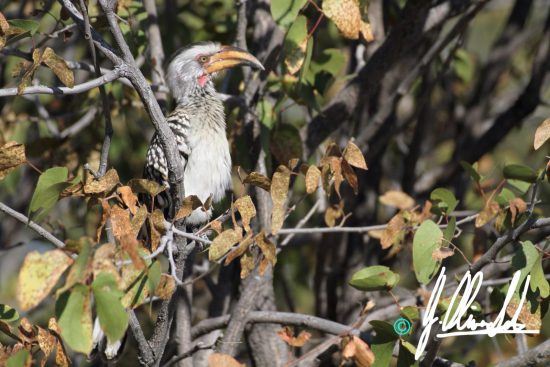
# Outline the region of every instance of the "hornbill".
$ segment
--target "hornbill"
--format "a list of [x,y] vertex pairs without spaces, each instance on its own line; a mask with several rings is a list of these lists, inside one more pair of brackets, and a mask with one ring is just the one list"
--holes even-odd
[[[225,192],[231,185],[231,157],[225,130],[226,126],[223,102],[216,92],[213,80],[221,71],[237,66],[244,65],[263,70],[263,66],[253,55],[237,47],[221,45],[213,42],[202,42],[189,45],[175,52],[168,63],[166,74],[166,81],[176,104],[174,111],[169,114],[166,119],[176,138],[177,146],[184,168],[184,187],[186,196],[195,195],[204,203],[211,195],[213,204],[223,199]],[[147,152],[144,177],[158,182],[169,189],[167,164],[160,138],[154,133]],[[94,354],[100,351],[104,359],[111,360],[119,356],[125,337],[121,340],[108,343],[96,319],[94,326]],[[184,222],[194,227],[209,221],[212,209],[205,211],[198,207]],[[169,210],[170,204],[170,195],[166,192],[157,196],[159,205]]]
[[[184,164],[184,187],[186,196],[195,195],[204,203],[211,195],[213,204],[224,198],[226,189],[231,187],[231,160],[228,142],[226,136],[224,106],[215,89],[213,80],[220,71],[241,65],[246,65],[263,70],[262,64],[251,54],[241,49],[210,42],[194,43],[176,52],[169,62],[166,75],[168,85],[176,104],[174,111],[167,116],[167,122],[175,135],[180,156]],[[145,177],[159,182],[169,189],[167,164],[159,136],[154,134],[146,156]],[[199,207],[185,221],[187,225],[196,226],[209,221],[212,209],[205,211]],[[158,201],[169,200],[169,195],[162,195]],[[168,203],[159,204],[166,207]]]

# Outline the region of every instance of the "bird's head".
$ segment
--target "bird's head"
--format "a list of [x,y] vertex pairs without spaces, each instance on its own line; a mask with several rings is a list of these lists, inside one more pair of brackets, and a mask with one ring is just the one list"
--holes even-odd
[[212,79],[220,72],[227,69],[242,65],[264,70],[262,64],[252,55],[246,51],[236,47],[222,45],[212,42],[203,42],[190,45],[177,51],[172,57],[168,64],[166,79],[173,96],[177,102],[181,102],[192,93],[205,88],[209,88],[213,89]]

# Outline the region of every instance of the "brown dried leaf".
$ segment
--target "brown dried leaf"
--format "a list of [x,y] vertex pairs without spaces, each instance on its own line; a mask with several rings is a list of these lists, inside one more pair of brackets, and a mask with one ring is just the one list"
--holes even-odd
[[252,271],[254,269],[254,265],[255,265],[253,256],[248,250],[246,253],[242,255],[240,259],[241,271],[240,275],[241,279],[245,279]]
[[276,246],[266,238],[264,232],[262,231],[254,238],[259,248],[261,249],[262,253],[272,266],[275,266],[277,260],[276,255]]
[[117,240],[120,241],[122,237],[128,234],[132,234],[132,229],[129,210],[121,208],[120,206],[114,205],[110,211],[110,217],[114,235]]
[[340,193],[340,189],[341,185],[344,180],[344,176],[342,174],[342,160],[341,158],[333,157],[329,157],[330,161],[330,167],[333,179],[334,179],[334,187],[338,197],[341,197]]
[[306,331],[301,331],[298,336],[294,337],[294,333],[290,327],[286,326],[277,331],[277,335],[285,342],[289,345],[293,347],[301,347],[306,344],[311,337],[310,333]]
[[146,206],[141,206],[139,207],[138,207],[137,211],[133,216],[131,220],[131,226],[133,235],[137,238],[138,235],[144,223],[147,218],[148,213],[146,208],[144,207]]
[[120,196],[123,203],[129,208],[131,213],[135,215],[138,208],[137,207],[138,199],[136,195],[132,191],[131,187],[127,186],[122,186],[117,189],[117,192]]
[[329,227],[333,227],[336,225],[336,221],[344,215],[342,205],[333,205],[327,209],[324,216],[325,222]]
[[0,34],[4,33],[8,30],[10,26],[7,20],[4,15],[0,11]]
[[476,219],[475,223],[475,227],[479,228],[480,227],[481,227],[493,219],[499,213],[500,209],[499,204],[491,200],[489,200],[486,204],[483,210],[481,211]]
[[442,260],[453,255],[454,255],[454,250],[448,247],[442,247],[435,249],[432,254],[432,259],[438,261]]
[[268,177],[265,176],[257,172],[252,172],[244,179],[243,183],[248,184],[259,187],[265,190],[266,191],[270,191],[271,186],[271,182]]
[[14,141],[9,141],[3,145],[0,149],[0,180],[4,179],[8,174],[20,165],[26,163],[25,149],[24,145],[18,143]]
[[369,169],[368,168],[365,159],[359,147],[352,142],[348,142],[343,155],[344,159],[352,166],[365,170]]
[[52,351],[56,348],[57,344],[57,338],[48,331],[42,328],[38,327],[38,334],[37,338],[38,344],[40,348],[44,354],[44,356],[40,363],[41,367],[43,367],[46,363],[48,358]]
[[[530,312],[529,303],[524,303],[517,319],[526,326],[526,330],[540,330],[542,325],[540,307],[537,308],[534,314]],[[506,309],[508,316],[512,318],[517,310],[520,304],[520,300],[518,296],[514,296],[510,301]]]
[[74,87],[74,73],[68,66],[64,59],[55,54],[55,52],[48,46],[44,51],[42,57],[42,62],[48,66],[65,86],[72,88]]
[[41,62],[41,51],[38,49],[34,49],[32,56],[33,62],[24,61],[18,64],[14,71],[14,77],[16,77],[20,80],[17,87],[18,91],[18,95],[21,95],[26,87],[29,85],[36,70],[39,66]]
[[246,232],[251,232],[250,223],[251,219],[256,216],[256,209],[252,200],[250,196],[246,195],[236,200],[234,204],[235,208],[239,211],[242,219],[243,226]]
[[342,357],[346,360],[353,359],[357,366],[362,367],[369,367],[373,364],[375,360],[375,356],[368,345],[362,340],[358,336],[353,336],[348,340],[343,349],[342,353]]
[[131,187],[132,191],[137,194],[141,193],[150,195],[155,196],[164,191],[166,188],[158,183],[157,182],[145,179],[131,179],[127,185]]
[[118,174],[115,169],[110,169],[107,173],[98,180],[94,179],[90,182],[87,183],[84,187],[84,192],[87,194],[91,194],[108,193],[112,191],[120,181]]
[[374,38],[370,25],[361,19],[361,13],[358,0],[323,0],[322,6],[324,14],[333,21],[343,36],[349,39],[358,39],[360,34],[369,42],[375,39]]
[[110,217],[111,213],[111,208],[107,200],[102,199],[100,201],[102,208],[102,215],[100,223],[96,231],[96,242],[99,242],[101,237],[101,233],[105,225],[108,218]]
[[313,165],[312,165],[307,169],[306,178],[305,176],[306,188],[306,192],[309,194],[313,193],[316,191],[319,184],[319,181],[321,177],[321,172],[317,166]]
[[549,139],[550,139],[550,117],[542,122],[540,126],[536,129],[534,143],[534,149],[537,150]]
[[341,163],[342,173],[344,178],[352,188],[355,194],[357,195],[358,193],[358,181],[357,176],[349,164],[345,159],[342,159]]
[[73,259],[60,250],[56,249],[41,254],[37,251],[33,251],[27,254],[23,262],[18,278],[18,283],[16,295],[22,311],[27,311],[38,305],[51,291],[65,270],[73,263]]
[[175,217],[175,221],[176,220],[182,219],[190,215],[194,210],[203,206],[203,204],[199,198],[195,195],[192,195],[185,197],[180,208],[177,213]]
[[176,288],[176,284],[174,278],[170,275],[166,274],[162,274],[158,285],[154,293],[155,295],[164,300],[169,300],[174,292]]
[[119,240],[122,248],[129,256],[131,260],[137,269],[141,270],[145,269],[146,265],[144,259],[140,256],[139,251],[139,241],[134,237],[132,233],[127,233],[121,236]]
[[209,261],[216,261],[224,255],[236,244],[242,239],[242,227],[237,227],[234,229],[230,229],[226,230],[219,235],[215,238],[210,246],[209,251]]
[[374,301],[372,300],[368,300],[367,304],[364,306],[362,310],[360,315],[362,316],[365,315],[373,309],[376,305]]
[[218,220],[213,220],[210,224],[210,228],[212,229],[219,234],[220,233],[221,233],[223,229],[222,222]]
[[250,233],[241,241],[241,243],[229,253],[225,261],[225,265],[226,265],[230,264],[233,260],[241,256],[247,251],[249,247],[253,242],[253,235],[254,234]]
[[230,355],[218,353],[212,353],[208,358],[208,366],[211,367],[245,367],[245,365],[240,363]]
[[383,195],[378,198],[380,202],[385,205],[399,208],[400,210],[411,209],[415,204],[415,200],[405,193],[400,191],[394,190],[390,190]]
[[524,200],[518,197],[515,198],[509,201],[509,207],[511,215],[511,223],[514,224],[516,219],[517,214],[521,214],[527,211],[527,205]]
[[405,222],[401,214],[397,214],[389,221],[387,227],[383,232],[380,239],[382,249],[386,249],[399,242],[402,238],[404,234]]
[[276,234],[282,227],[285,217],[286,207],[285,203],[286,203],[290,180],[290,171],[285,166],[279,166],[278,171],[274,173],[271,185],[271,198],[273,203],[273,207],[271,221],[272,219],[271,228],[272,234]]

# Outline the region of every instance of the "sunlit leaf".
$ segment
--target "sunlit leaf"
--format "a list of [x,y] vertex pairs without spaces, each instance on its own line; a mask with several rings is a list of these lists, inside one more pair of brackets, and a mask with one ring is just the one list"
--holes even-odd
[[116,186],[119,182],[119,178],[118,174],[115,169],[110,169],[106,174],[97,180],[95,179],[88,183],[84,187],[84,192],[87,194],[91,194],[108,193],[112,191]]
[[372,41],[374,39],[370,25],[362,20],[361,12],[358,0],[322,0],[322,8],[325,15],[333,21],[344,37],[351,39],[358,39],[360,34],[368,41]]
[[17,311],[13,308],[5,304],[0,304],[0,320],[4,322],[11,322],[15,321],[19,319],[19,315]]
[[365,170],[368,170],[367,164],[363,155],[360,149],[353,142],[349,142],[346,147],[343,154],[344,159],[352,166]]
[[271,230],[272,234],[276,234],[282,227],[285,217],[286,202],[290,180],[290,172],[287,168],[282,166],[278,171],[274,173],[271,186],[271,197],[273,204]]
[[311,337],[310,333],[306,331],[301,331],[298,336],[294,336],[294,333],[290,327],[286,326],[276,332],[277,334],[284,342],[293,347],[300,347],[304,346]]
[[342,351],[342,358],[346,360],[353,360],[356,366],[361,367],[371,367],[375,361],[375,356],[373,352],[368,345],[363,340],[356,336],[352,336],[347,339]]
[[149,180],[145,179],[132,179],[126,184],[131,187],[132,191],[137,194],[142,193],[148,194],[152,196],[155,196],[164,191],[165,187],[154,181]]
[[235,229],[230,229],[226,230],[219,235],[215,238],[210,246],[209,251],[209,261],[215,261],[219,259],[224,255],[236,244],[242,239],[242,228],[238,227]]
[[270,8],[272,16],[276,23],[284,28],[288,28],[295,20],[301,8],[306,4],[307,0],[278,0],[270,2]]
[[252,200],[249,195],[245,195],[235,201],[234,206],[239,212],[241,216],[243,226],[246,232],[251,232],[250,223],[251,219],[256,216],[256,209]]
[[270,191],[271,187],[271,182],[268,177],[265,176],[257,172],[252,172],[242,181],[246,184],[251,184],[255,186],[259,187],[267,191]]
[[55,53],[50,47],[46,47],[43,53],[42,58],[42,62],[48,66],[65,86],[70,88],[74,88],[74,73],[68,66],[65,60],[57,55]]
[[405,193],[400,191],[394,190],[390,190],[385,193],[379,197],[379,200],[382,204],[398,208],[402,210],[408,209],[412,208],[415,204],[415,200]]
[[390,270],[387,266],[375,265],[364,268],[354,274],[349,282],[350,285],[356,288],[364,291],[385,290],[393,288],[399,281],[399,275]]
[[299,15],[291,26],[284,41],[283,50],[285,57],[285,63],[288,73],[292,75],[299,71],[304,63],[308,39],[307,20],[305,16]]
[[545,119],[537,129],[535,133],[534,144],[534,149],[537,150],[549,139],[550,139],[550,118],[546,119],[546,121]]
[[211,367],[245,367],[245,365],[240,363],[230,355],[218,353],[212,353],[208,358],[208,366]]
[[25,258],[19,274],[18,281],[17,291],[16,295],[22,311],[27,311],[37,306],[50,292],[57,283],[63,273],[74,261],[61,250],[52,250],[41,254],[37,251],[29,252]]
[[441,229],[432,220],[425,220],[415,232],[413,242],[413,265],[417,280],[421,283],[428,284],[439,268],[440,262],[433,259],[432,255],[435,250],[440,247],[443,236]]
[[35,221],[39,221],[43,219],[56,204],[62,191],[73,184],[67,181],[68,169],[65,167],[53,167],[43,172],[39,178],[29,206],[29,218]]
[[442,212],[448,215],[455,210],[456,206],[458,205],[458,201],[452,192],[446,189],[442,188],[436,188],[430,195],[430,199],[434,202],[435,206]]
[[177,220],[182,219],[190,215],[194,210],[203,206],[203,204],[199,198],[195,195],[191,195],[186,197],[185,197],[182,203],[180,208],[176,214],[175,218],[173,219]]
[[317,166],[313,165],[312,165],[308,168],[305,179],[306,185],[306,192],[309,194],[314,193],[317,189],[319,182],[321,178],[321,172]]

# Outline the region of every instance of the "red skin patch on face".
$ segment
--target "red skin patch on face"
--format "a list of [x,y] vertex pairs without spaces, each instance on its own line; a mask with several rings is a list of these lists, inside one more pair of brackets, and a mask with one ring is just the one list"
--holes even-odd
[[208,75],[204,74],[199,77],[198,78],[198,82],[201,87],[204,87],[206,84],[208,80]]

